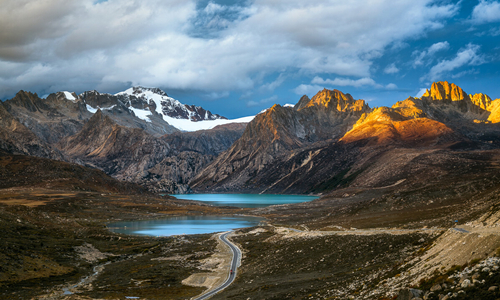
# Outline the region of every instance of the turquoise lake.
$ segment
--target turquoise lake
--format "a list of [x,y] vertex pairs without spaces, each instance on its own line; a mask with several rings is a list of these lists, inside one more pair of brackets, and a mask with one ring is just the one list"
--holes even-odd
[[318,198],[317,196],[297,195],[283,195],[261,194],[183,194],[181,195],[170,195],[180,199],[202,201],[215,206],[231,206],[252,208],[259,207],[264,207],[272,205],[278,205],[285,204],[306,202],[314,200]]
[[[182,216],[180,217],[172,217],[156,220],[125,222],[120,222],[108,224],[108,229],[114,232],[124,234],[159,236],[164,236],[188,234],[201,234],[227,231],[238,228],[257,226],[263,220],[262,218],[242,216]],[[315,196],[292,195],[244,194],[185,194],[183,195],[172,195],[179,199],[195,200],[205,202],[212,205],[219,206],[254,207],[263,207],[274,205],[305,202],[319,198]]]
[[238,228],[257,226],[264,219],[255,217],[235,216],[182,216],[180,217],[170,217],[165,219],[141,221],[123,222],[119,222],[108,224],[108,229],[116,233],[138,235],[161,236],[166,236],[188,234],[202,234],[207,233],[222,232]]

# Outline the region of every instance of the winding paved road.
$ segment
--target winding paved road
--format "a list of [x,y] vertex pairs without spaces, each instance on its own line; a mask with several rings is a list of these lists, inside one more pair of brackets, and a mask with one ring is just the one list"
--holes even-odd
[[218,237],[229,246],[233,254],[231,265],[231,270],[234,271],[229,273],[229,277],[227,279],[222,285],[208,293],[199,297],[198,297],[193,300],[200,300],[207,299],[221,291],[230,285],[234,280],[236,276],[237,272],[237,267],[239,267],[241,263],[241,252],[239,248],[227,239],[227,235],[231,233],[232,231],[223,234]]

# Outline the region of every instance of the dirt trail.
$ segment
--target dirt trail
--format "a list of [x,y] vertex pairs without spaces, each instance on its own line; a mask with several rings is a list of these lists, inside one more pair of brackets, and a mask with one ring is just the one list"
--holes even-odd
[[343,229],[328,231],[323,230],[315,231],[316,230],[308,231],[303,231],[291,228],[280,227],[276,227],[275,231],[278,233],[283,234],[283,238],[304,238],[320,236],[333,235],[366,235],[389,234],[398,235],[416,233],[427,233],[431,234],[443,231],[447,229],[437,227],[429,228],[408,229],[392,228],[384,228],[362,229],[357,229],[353,228],[349,229]]

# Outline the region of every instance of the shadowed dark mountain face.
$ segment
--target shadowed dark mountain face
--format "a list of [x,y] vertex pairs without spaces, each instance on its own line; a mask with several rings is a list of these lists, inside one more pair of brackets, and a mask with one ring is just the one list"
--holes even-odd
[[[228,190],[254,191],[259,192],[267,191],[274,182],[274,178],[285,176],[291,170],[285,170],[279,175],[280,171],[271,171],[282,166],[289,159],[297,153],[308,152],[310,147],[315,148],[314,144],[338,140],[353,126],[363,113],[372,111],[362,100],[355,100],[349,95],[336,91],[323,90],[312,98],[302,97],[298,104],[293,108],[276,105],[255,117],[253,121],[249,123],[243,135],[232,147],[222,154],[209,166],[202,172],[195,177],[191,183],[192,187],[201,191],[214,188],[221,191]],[[264,182],[259,180],[260,176],[265,177]],[[268,172],[272,172],[274,176],[269,177]]]
[[85,125],[83,129],[77,134],[63,139],[58,145],[59,149],[73,159],[87,165],[101,169],[110,175],[118,179],[142,184],[155,192],[183,193],[189,190],[187,183],[199,170],[213,160],[215,154],[226,149],[240,136],[244,125],[235,125],[191,133],[177,133],[172,136],[168,135],[161,138],[157,138],[140,129],[126,127],[118,125],[109,117],[98,111]]
[[9,113],[4,104],[0,102],[0,149],[8,153],[35,156],[47,158],[60,159],[64,159],[62,154],[40,138],[24,125],[15,117]]

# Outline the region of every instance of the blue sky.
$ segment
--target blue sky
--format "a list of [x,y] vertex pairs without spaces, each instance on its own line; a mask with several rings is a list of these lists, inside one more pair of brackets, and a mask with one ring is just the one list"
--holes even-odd
[[304,93],[311,97],[323,88],[336,89],[352,94],[355,99],[365,99],[371,107],[391,105],[410,96],[417,96],[434,81],[445,80],[456,83],[469,93],[486,93],[494,99],[500,98],[500,2],[491,0],[459,1],[330,0],[204,0],[200,1],[178,0],[109,0],[105,1],[83,0],[4,0],[0,9],[0,98],[5,101],[22,89],[43,95],[64,90],[78,93],[94,89],[104,93],[115,93],[136,85],[159,87],[183,103],[199,105],[216,113],[232,118],[255,114],[274,104],[296,103]]

